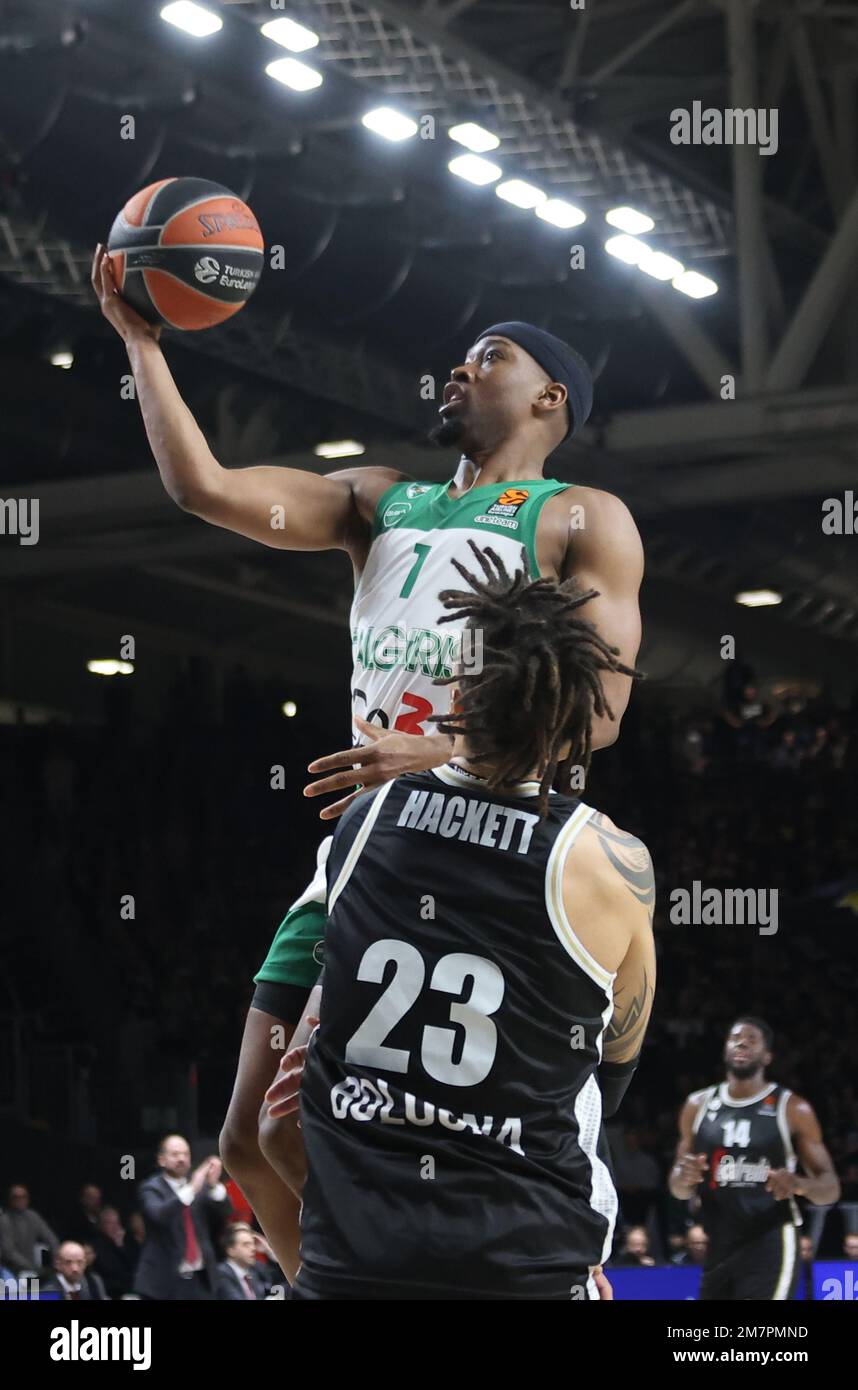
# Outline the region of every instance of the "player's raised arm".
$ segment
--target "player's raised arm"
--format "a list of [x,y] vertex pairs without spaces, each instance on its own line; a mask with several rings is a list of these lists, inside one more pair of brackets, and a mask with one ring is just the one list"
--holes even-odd
[[146,431],[165,489],[177,505],[214,524],[275,548],[306,550],[345,549],[359,562],[367,545],[375,504],[382,492],[402,475],[388,469],[352,468],[323,476],[309,471],[267,466],[225,469],[213,455],[197,422],[182,398],[159,345],[160,330],[151,326],[118,296],[106,250],[99,245],[93,261],[92,282],[104,315],[123,339],[127,349]]
[[[641,624],[639,592],[644,570],[643,548],[635,521],[625,504],[614,495],[595,489],[581,487],[567,490],[573,506],[580,507],[581,525],[571,528],[562,578],[574,576],[583,589],[595,589],[598,595],[588,603],[586,615],[606,642],[619,649],[619,661],[634,668],[641,641]],[[618,738],[621,719],[630,699],[632,678],[620,672],[606,671],[601,678],[607,703],[614,716],[614,720],[593,718],[593,748],[597,749],[611,744]]]

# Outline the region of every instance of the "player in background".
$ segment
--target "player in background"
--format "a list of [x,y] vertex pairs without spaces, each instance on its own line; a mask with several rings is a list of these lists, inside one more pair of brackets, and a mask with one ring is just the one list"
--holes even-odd
[[[525,565],[511,578],[493,549],[475,550],[484,573],[479,578],[460,567],[469,588],[440,596],[455,618],[483,633],[484,665],[479,672],[459,668],[443,729],[455,736],[451,760],[442,768],[396,779],[348,809],[336,831],[328,866],[328,930],[319,1027],[311,1039],[299,1092],[309,1171],[303,1193],[301,1267],[294,1290],[298,1298],[421,1299],[581,1299],[598,1297],[591,1275],[610,1252],[617,1201],[602,1142],[602,1115],[614,1113],[636,1065],[652,1005],[655,978],[653,870],[646,847],[578,799],[550,791],[558,765],[568,758],[587,771],[592,716],[604,712],[601,673],[617,669],[616,655],[578,613],[590,597],[571,582],[530,581]],[[293,1081],[285,1076],[268,1095],[274,1107]]]
[[[452,562],[470,536],[490,540],[508,561],[524,542],[533,574],[561,580],[574,574],[581,586],[599,591],[591,602],[591,619],[632,666],[641,640],[638,595],[643,566],[640,536],[624,503],[599,490],[544,479],[543,464],[554,449],[584,426],[593,401],[588,367],[565,343],[540,329],[516,322],[496,325],[481,334],[445,387],[437,443],[461,449],[460,462],[451,483],[416,484],[394,470],[364,466],[326,474],[280,467],[225,468],[217,461],[177,388],[158,342],[161,334],[118,297],[105,251],[97,248],[92,279],[103,313],[125,342],[148,439],[167,493],[179,506],[204,520],[278,549],[345,551],[351,560],[356,587],[351,619],[354,654],[352,718],[355,741],[365,745],[319,759],[310,769],[327,775],[306,794],[342,794],[320,816],[334,820],[353,799],[356,776],[364,787],[440,765],[449,757],[450,742],[431,722],[446,694],[435,682],[450,673],[453,648],[427,615],[438,592],[456,582]],[[322,842],[315,879],[289,911],[258,974],[241,1047],[234,1092],[220,1141],[224,1162],[247,1196],[286,1273],[296,1266],[298,1201],[283,1180],[299,1140],[293,1119],[269,1124],[260,1109],[281,1054],[271,1040],[291,1037],[319,971],[319,947],[324,937],[324,863],[330,841]],[[615,718],[595,718],[594,747],[613,742],[629,698],[630,679],[619,670],[605,672],[605,696]]]
[[772,1061],[772,1030],[763,1020],[746,1015],[737,1019],[728,1032],[724,1051],[725,1081],[688,1095],[679,1116],[680,1136],[670,1180],[670,1192],[681,1201],[699,1195],[702,1223],[709,1238],[700,1294],[701,1300],[790,1300],[794,1295],[799,1271],[798,1232],[802,1220],[795,1198],[801,1195],[818,1206],[838,1201],[840,1186],[815,1113],[808,1102],[765,1076]]

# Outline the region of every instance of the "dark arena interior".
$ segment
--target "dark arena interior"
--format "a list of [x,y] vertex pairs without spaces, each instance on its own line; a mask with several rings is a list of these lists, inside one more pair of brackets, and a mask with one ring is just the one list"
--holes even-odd
[[[836,0],[0,0],[0,1294],[52,1304],[51,1327],[68,1328],[68,1301],[103,1303],[91,1322],[168,1324],[160,1303],[328,1298],[556,1298],[534,1271],[584,1269],[585,1295],[627,1305],[603,1316],[629,1326],[642,1300],[662,1305],[635,1324],[642,1347],[672,1363],[683,1338],[751,1360],[738,1321],[774,1331],[781,1360],[815,1360],[815,1345],[842,1336],[855,1349],[838,1310],[810,1305],[858,1299],[858,6]],[[567,971],[570,991],[622,978],[600,950],[614,913],[562,908],[581,947],[563,952],[543,901],[528,888],[534,864],[507,866],[492,840],[408,836],[389,810],[403,785],[449,804],[482,793],[513,797],[523,774],[451,796],[434,772],[403,761],[369,813],[370,777],[326,945],[252,1018],[289,1020],[248,1112],[225,1125],[255,976],[284,915],[309,881],[320,840],[338,824],[320,821],[307,764],[367,739],[350,714],[398,734],[388,747],[433,732],[360,688],[394,679],[414,646],[379,637],[431,622],[411,588],[419,563],[386,618],[369,593],[370,633],[355,630],[352,561],[357,569],[420,510],[471,507],[460,530],[438,529],[416,554],[438,544],[471,570],[480,545],[524,544],[535,478],[544,474],[584,501],[551,570],[540,563],[559,487],[534,523],[534,558],[549,582],[576,578],[609,597],[612,570],[634,567],[614,523],[592,499],[610,493],[640,533],[644,568],[639,649],[593,607],[593,624],[645,678],[635,682],[617,737],[595,748],[585,786],[554,783],[622,829],[656,888],[649,911],[658,981],[597,1022],[585,1087],[640,1056],[620,1103],[596,1114],[600,1158],[587,1148],[583,1109],[557,1101],[556,1130],[530,1076],[555,1065],[513,977],[495,1013],[496,1076],[470,1088],[459,1074],[469,1056],[478,972],[441,995],[425,985],[427,1034],[450,1036],[446,1089],[408,1021],[385,1016],[375,1051],[392,1061],[340,1058],[337,1007],[388,998],[397,965],[348,982],[349,941],[393,932],[395,948],[432,959],[432,940],[459,931],[526,979],[531,960]],[[190,258],[181,272],[132,269],[140,219],[103,275],[132,277],[162,316],[159,336],[95,274],[96,245],[105,245],[120,209],[161,180],[201,180],[173,239]],[[283,1178],[255,1116],[325,958],[321,1024],[297,1062],[308,1162],[303,1264],[285,1257],[301,1191]],[[309,1089],[311,1067],[377,1096],[446,1105],[447,1127],[336,1121]],[[543,394],[527,416],[495,382],[538,369],[569,387],[570,438],[550,434],[566,408]],[[206,488],[257,466],[271,536]],[[532,343],[571,344],[593,375],[589,417],[572,409],[573,384]],[[519,1096],[523,1149],[454,1119]],[[265,249],[252,298],[217,247],[247,248],[255,218]],[[411,1246],[462,1242],[460,1288],[454,1261],[429,1263],[422,1283]],[[398,858],[414,854],[438,920],[422,921]],[[339,1203],[372,1212],[376,1244],[363,1256],[357,1227],[337,1229]],[[228,317],[201,330],[181,318],[232,295]],[[371,879],[373,840],[388,845],[388,881],[377,901]],[[194,205],[215,198],[199,242],[184,244]],[[621,873],[624,847],[605,843],[598,874]],[[444,899],[460,859],[475,891]],[[600,1243],[577,1260],[584,1208]],[[586,1064],[565,1041],[569,1088]],[[733,1314],[726,1301],[791,1303]],[[473,351],[489,324],[500,354]],[[429,440],[440,419],[459,420],[444,440]]]

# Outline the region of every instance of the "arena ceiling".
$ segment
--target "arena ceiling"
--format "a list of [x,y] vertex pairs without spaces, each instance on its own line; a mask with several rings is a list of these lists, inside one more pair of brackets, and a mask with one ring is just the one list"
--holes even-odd
[[[311,450],[322,439],[355,437],[367,444],[365,457],[425,477],[446,477],[455,461],[424,444],[437,406],[420,395],[427,374],[441,384],[480,328],[502,316],[531,319],[575,342],[598,376],[594,418],[582,438],[553,456],[556,474],[616,490],[638,515],[648,552],[645,665],[671,682],[713,681],[723,668],[710,631],[735,632],[750,659],[774,675],[817,673],[842,683],[858,638],[856,537],[822,534],[821,500],[843,495],[857,475],[858,297],[853,271],[858,231],[856,180],[858,7],[829,0],[588,0],[581,10],[562,0],[308,0],[278,9],[259,0],[206,0],[224,26],[211,40],[195,40],[158,18],[164,0],[0,0],[0,223],[1,495],[40,497],[40,545],[0,544],[6,618],[22,636],[42,622],[106,634],[138,623],[168,648],[220,650],[269,668],[315,616],[331,636],[331,662],[342,663],[348,575],[343,561],[263,551],[173,510],[159,489],[135,406],[119,396],[125,354],[95,310],[87,279],[91,251],[129,194],[160,177],[187,172],[222,181],[253,206],[269,243],[286,247],[286,269],[267,272],[252,304],[222,329],[164,338],[181,389],[224,464],[275,461],[326,469]],[[564,232],[450,175],[448,125],[471,119],[499,135],[502,168],[581,208],[587,221]],[[605,254],[607,208],[634,205],[655,219],[648,243],[717,282],[718,294],[694,301]],[[671,111],[701,106],[778,109],[778,153],[670,141]],[[298,95],[267,78],[264,64],[285,53],[258,32],[262,21],[287,12],[320,35],[307,59],[325,76],[318,90]],[[361,115],[382,103],[435,122],[435,137],[388,144],[362,127]],[[748,613],[732,603],[736,589],[763,585],[783,593],[781,607]],[[52,352],[74,352],[70,371],[50,366]],[[134,115],[135,139],[120,139],[120,119]],[[725,374],[735,379],[735,400],[721,399]],[[583,268],[571,267],[571,246],[583,247]],[[312,659],[323,672],[325,643]]]

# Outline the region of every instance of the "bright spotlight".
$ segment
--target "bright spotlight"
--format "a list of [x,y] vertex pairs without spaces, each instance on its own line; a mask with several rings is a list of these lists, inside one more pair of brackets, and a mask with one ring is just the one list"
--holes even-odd
[[362,118],[363,125],[377,134],[392,142],[398,142],[412,137],[418,132],[418,125],[413,119],[391,108],[382,107],[367,112]]
[[322,75],[312,68],[296,59],[290,58],[276,59],[268,64],[265,70],[268,75],[294,90],[300,92],[311,90],[320,86],[323,81]]
[[160,12],[160,17],[167,22],[195,37],[207,37],[223,28],[223,19],[192,0],[174,0],[174,3],[167,4]]
[[455,157],[449,162],[448,167],[454,174],[478,186],[484,186],[494,182],[501,177],[502,171],[500,167],[489,161],[475,154],[468,154]]

